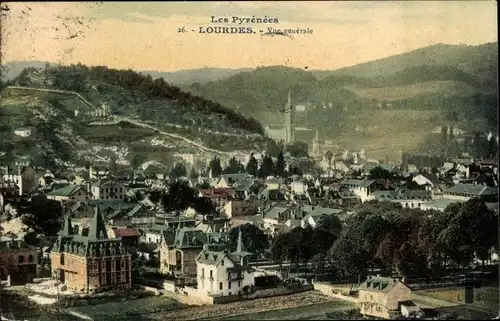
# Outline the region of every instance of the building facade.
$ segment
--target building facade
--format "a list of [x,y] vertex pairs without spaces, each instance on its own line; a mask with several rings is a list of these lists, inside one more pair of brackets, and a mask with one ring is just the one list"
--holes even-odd
[[117,182],[111,180],[103,181],[100,180],[92,184],[91,188],[91,192],[95,200],[101,199],[106,200],[123,200],[126,192],[125,187],[121,184]]
[[247,292],[254,283],[254,276],[249,265],[248,258],[252,254],[243,250],[242,234],[240,229],[238,240],[237,250],[230,254],[227,250],[219,251],[211,251],[207,245],[196,259],[197,267],[197,288],[200,294],[211,296],[224,296],[241,294]]
[[4,239],[0,240],[0,279],[5,280],[10,276],[11,280],[11,284],[24,284],[32,281],[37,276],[38,256],[38,252],[36,248],[29,246],[20,240]]
[[81,235],[75,234],[69,214],[66,218],[64,226],[57,239],[50,255],[52,272],[53,277],[75,292],[89,293],[117,288],[130,288],[132,283],[132,268],[131,255],[119,239],[112,239],[108,237],[103,217],[97,206],[88,232]]

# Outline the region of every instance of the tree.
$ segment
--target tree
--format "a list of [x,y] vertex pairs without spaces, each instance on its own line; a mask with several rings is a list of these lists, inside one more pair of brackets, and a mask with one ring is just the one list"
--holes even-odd
[[116,173],[117,169],[117,156],[113,154],[113,155],[110,156],[109,167],[111,173]]
[[252,153],[246,167],[246,172],[249,174],[255,176],[253,177],[257,177],[258,173],[258,163],[253,153]]
[[47,236],[55,236],[62,227],[63,217],[63,209],[59,201],[49,200],[44,196],[34,196],[26,208],[23,208],[19,211],[22,216],[22,220],[24,224],[36,231],[42,233]]
[[377,180],[384,179],[388,179],[392,177],[391,173],[385,169],[379,166],[377,166],[369,171],[369,178],[372,179]]
[[269,155],[265,155],[260,168],[259,169],[258,177],[263,178],[265,178],[272,174],[274,171],[274,164],[271,157]]
[[147,157],[141,154],[135,154],[131,162],[131,166],[135,169],[139,168],[147,159]]
[[298,141],[290,144],[286,145],[285,150],[285,152],[289,152],[292,157],[298,157],[296,158],[303,157],[307,157],[309,156],[308,151],[308,144],[304,142],[300,141]]
[[176,179],[187,176],[187,172],[186,168],[184,164],[179,162],[180,163],[176,163],[172,169],[169,174],[170,178],[175,179]]
[[220,162],[220,158],[217,157],[217,156],[213,156],[215,157],[210,161],[209,166],[209,168],[212,174],[212,177],[217,177],[221,175],[222,173],[222,167]]
[[246,224],[232,228],[229,233],[229,247],[231,251],[235,251],[237,246],[239,232],[241,229],[243,243],[245,250],[253,254],[256,258],[265,252],[265,250],[269,248],[269,243],[268,236],[260,229],[252,224],[248,223]]
[[164,208],[165,212],[169,212],[174,211],[177,216],[179,216],[181,212],[191,207],[198,213],[203,215],[210,214],[215,212],[215,208],[213,204],[210,200],[203,197],[199,197],[197,190],[189,186],[186,181],[177,181],[169,185],[168,192],[163,194],[161,197],[161,202]]
[[237,161],[235,157],[234,156],[229,160],[228,165],[224,171],[227,174],[232,174],[241,173],[245,170],[244,169],[241,163]]
[[281,152],[280,152],[277,158],[275,169],[276,169],[276,176],[281,177],[285,177],[285,169],[286,165],[283,153]]
[[325,154],[326,158],[328,162],[329,169],[331,169],[333,154],[329,149]]
[[199,175],[195,168],[194,169],[194,165],[191,169],[189,176],[190,179],[198,179]]

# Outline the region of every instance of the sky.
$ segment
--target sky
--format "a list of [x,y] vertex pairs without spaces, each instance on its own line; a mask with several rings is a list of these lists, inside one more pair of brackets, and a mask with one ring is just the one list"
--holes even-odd
[[[171,71],[209,67],[237,68],[279,65],[302,68],[330,70],[390,56],[438,43],[476,45],[497,41],[497,18],[496,1],[381,1],[325,2],[317,1],[189,2],[84,2],[21,2],[2,4],[10,10],[2,10],[1,41],[2,61],[46,61],[64,64],[106,65],[110,68],[142,70]],[[278,18],[278,24],[258,24],[244,23],[240,26],[253,27],[256,34],[200,34],[197,29],[216,26],[232,27],[236,25],[211,23],[211,17],[265,17]],[[268,27],[283,29],[295,28],[312,29],[312,34],[295,35],[291,37],[263,35],[260,30],[266,31]],[[187,32],[177,32],[183,27]]]

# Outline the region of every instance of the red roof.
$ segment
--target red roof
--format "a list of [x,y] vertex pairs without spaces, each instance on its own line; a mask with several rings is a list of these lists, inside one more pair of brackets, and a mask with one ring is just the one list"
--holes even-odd
[[228,188],[212,188],[208,189],[204,189],[200,190],[200,191],[205,198],[228,198],[232,196],[236,193],[234,189]]
[[139,237],[141,234],[134,228],[117,228],[119,229],[114,229],[115,238],[116,237]]

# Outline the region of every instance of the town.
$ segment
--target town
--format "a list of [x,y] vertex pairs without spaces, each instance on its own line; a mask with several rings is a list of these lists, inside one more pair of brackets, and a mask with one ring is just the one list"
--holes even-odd
[[[480,301],[481,293],[497,281],[498,247],[496,235],[498,228],[498,136],[485,133],[486,157],[465,154],[446,157],[405,153],[399,163],[386,163],[371,159],[364,151],[356,152],[326,150],[317,133],[309,144],[295,140],[294,110],[289,93],[283,128],[282,152],[276,157],[257,151],[241,156],[216,155],[200,162],[200,154],[178,155],[171,170],[166,173],[154,167],[117,167],[101,161],[80,169],[67,163],[56,172],[31,165],[29,155],[17,158],[14,163],[2,167],[0,202],[2,235],[0,269],[4,293],[11,291],[39,305],[54,305],[113,292],[116,297],[143,292],[176,300],[189,305],[212,305],[314,291],[359,308],[358,315],[382,318],[428,316],[440,308]],[[454,288],[455,297],[450,299],[427,295],[428,289]],[[444,133],[452,133],[445,125]]]
[[1,3],[2,44],[0,71],[0,321],[237,320],[408,320],[499,319],[499,220],[498,45],[495,1],[379,2],[338,1],[328,2],[153,2],[149,3],[87,2],[15,2]]

